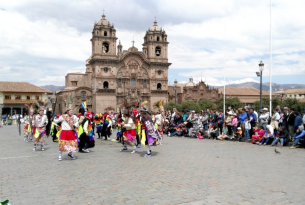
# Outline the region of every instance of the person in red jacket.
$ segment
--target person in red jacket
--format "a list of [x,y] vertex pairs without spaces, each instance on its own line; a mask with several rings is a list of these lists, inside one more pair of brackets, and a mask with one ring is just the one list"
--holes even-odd
[[258,144],[261,140],[264,134],[264,131],[263,126],[259,126],[259,128],[257,129],[253,128],[253,132],[256,133],[257,131],[257,135],[252,135],[252,144],[254,144],[256,139],[258,142]]

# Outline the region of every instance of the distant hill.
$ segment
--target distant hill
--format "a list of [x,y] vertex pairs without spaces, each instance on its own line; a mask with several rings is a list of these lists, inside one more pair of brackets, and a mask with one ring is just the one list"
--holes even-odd
[[[282,88],[283,90],[294,89],[301,88],[305,88],[305,84],[279,84],[273,83],[272,86],[273,92],[275,92],[275,88],[277,92],[278,91]],[[260,88],[260,84],[255,82],[245,82],[247,83],[234,84],[230,84],[226,85],[226,87],[239,88],[253,88],[259,90]],[[262,88],[263,91],[269,91],[269,83],[263,83]],[[224,86],[215,86],[216,88],[220,88]]]
[[53,92],[62,90],[66,87],[64,86],[60,86],[50,85],[47,85],[43,86],[39,86],[45,89],[49,90]]

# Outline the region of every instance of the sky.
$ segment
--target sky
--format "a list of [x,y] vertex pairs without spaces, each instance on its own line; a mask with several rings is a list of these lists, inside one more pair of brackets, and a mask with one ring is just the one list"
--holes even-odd
[[[24,81],[39,85],[56,85],[63,86],[65,77],[68,72],[85,72],[85,63],[91,54],[91,34],[94,23],[100,20],[104,11],[107,20],[114,24],[117,31],[117,36],[126,51],[131,45],[134,38],[137,49],[142,50],[143,38],[147,29],[152,26],[156,17],[159,26],[166,30],[169,43],[168,60],[172,64],[169,69],[169,84],[173,83],[176,78],[180,82],[187,82],[191,76],[195,82],[202,80],[211,85],[219,86],[225,84],[247,82],[259,82],[257,75],[259,61],[264,61],[263,82],[269,82],[270,60],[270,0],[193,0],[189,1],[179,0],[73,0],[66,1],[58,0],[11,0],[0,2],[0,81]],[[271,21],[272,41],[272,82],[282,84],[305,84],[305,16],[304,12],[305,0],[272,0],[272,16]]]

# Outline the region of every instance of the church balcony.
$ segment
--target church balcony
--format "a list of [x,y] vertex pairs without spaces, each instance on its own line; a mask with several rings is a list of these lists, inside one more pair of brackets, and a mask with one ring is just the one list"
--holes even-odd
[[151,93],[166,94],[167,96],[168,92],[167,90],[166,90],[151,90]]
[[115,93],[116,91],[116,89],[100,89],[96,92],[101,93]]

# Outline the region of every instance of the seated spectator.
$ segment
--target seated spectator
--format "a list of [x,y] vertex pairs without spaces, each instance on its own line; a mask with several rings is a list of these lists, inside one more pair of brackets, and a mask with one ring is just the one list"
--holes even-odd
[[228,138],[228,126],[227,128],[226,123],[224,123],[223,126],[222,132],[217,138],[217,139],[221,140],[225,140],[223,139]]
[[216,141],[216,137],[217,138],[219,134],[218,125],[216,124],[215,123],[212,129],[211,128],[210,134],[214,141],[215,139]]
[[235,136],[234,134],[235,138],[235,142],[240,142],[240,141],[242,137],[242,128],[240,127],[238,127]]
[[300,140],[301,139],[305,137],[305,131],[303,126],[299,126],[299,128],[298,128],[294,137],[292,141],[293,141],[293,145],[289,148],[298,148],[299,146],[298,144]]
[[205,130],[204,132],[203,128],[200,128],[199,132],[197,134],[197,139],[204,139]]
[[283,147],[284,143],[288,141],[289,137],[289,136],[288,132],[284,126],[281,126],[279,129],[279,133],[277,135],[274,139],[271,145],[272,146],[276,145],[277,142],[280,141],[280,145],[278,146]]
[[177,135],[178,136],[184,136],[186,133],[186,129],[184,126],[183,128],[181,124],[180,124],[176,127],[176,131],[174,131],[174,132],[170,134],[170,137]]
[[268,125],[266,126],[267,130],[265,132],[263,137],[259,145],[265,145],[263,146],[267,145],[267,144],[271,137],[272,139],[273,137],[273,135],[274,131],[272,126],[270,125]]
[[252,144],[254,144],[256,140],[256,143],[259,144],[262,139],[262,138],[264,134],[264,130],[262,125],[260,125],[257,130],[255,127],[253,130],[254,133],[258,133],[256,135],[252,135]]

